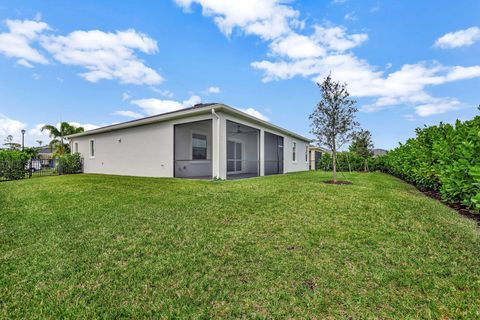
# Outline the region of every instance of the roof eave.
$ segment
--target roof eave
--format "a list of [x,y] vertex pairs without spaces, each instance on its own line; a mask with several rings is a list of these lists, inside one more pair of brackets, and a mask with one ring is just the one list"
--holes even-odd
[[228,113],[245,118],[249,120],[280,132],[282,132],[306,142],[312,142],[312,140],[300,135],[280,127],[264,120],[257,118],[237,109],[236,109],[224,104],[218,103],[200,107],[193,107],[186,109],[162,114],[112,125],[86,131],[82,133],[79,133],[66,136],[68,139],[114,131],[134,127],[181,118],[192,115],[210,113],[213,108],[218,111],[222,110]]
[[146,125],[154,123],[166,121],[175,119],[182,118],[191,114],[198,114],[209,113],[214,106],[215,105],[208,106],[200,108],[196,108],[192,107],[187,109],[152,116],[148,117],[125,122],[111,125],[90,130],[79,133],[66,136],[69,139],[77,137],[92,135],[124,129],[134,127]]

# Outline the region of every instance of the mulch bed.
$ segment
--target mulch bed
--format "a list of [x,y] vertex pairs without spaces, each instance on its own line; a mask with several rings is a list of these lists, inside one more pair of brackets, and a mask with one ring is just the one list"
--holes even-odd
[[416,187],[418,190],[427,196],[437,200],[441,202],[445,205],[453,209],[462,215],[466,217],[475,220],[480,226],[480,214],[473,214],[469,209],[462,205],[457,203],[454,204],[448,203],[443,202],[441,198],[440,192],[431,190],[428,190]]
[[345,185],[349,185],[353,183],[349,181],[344,181],[338,180],[335,182],[332,180],[327,180],[329,181],[324,181],[324,183],[328,184]]

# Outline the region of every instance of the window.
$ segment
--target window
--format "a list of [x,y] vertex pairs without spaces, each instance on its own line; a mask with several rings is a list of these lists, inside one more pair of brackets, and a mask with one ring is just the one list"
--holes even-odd
[[95,142],[94,140],[90,140],[90,158],[94,158],[95,156]]
[[192,160],[206,160],[207,158],[207,136],[205,135],[193,133],[192,136]]
[[308,162],[308,146],[306,146],[305,151],[305,161]]
[[78,142],[75,142],[74,145],[74,153],[78,153]]
[[292,155],[292,161],[295,162],[296,162],[296,142],[293,142]]

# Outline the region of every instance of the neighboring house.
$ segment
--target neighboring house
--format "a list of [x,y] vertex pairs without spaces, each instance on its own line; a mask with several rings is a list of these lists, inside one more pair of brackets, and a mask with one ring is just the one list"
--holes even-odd
[[309,170],[316,170],[316,165],[317,163],[325,153],[330,153],[328,150],[318,146],[315,146],[311,145],[308,147],[309,151]]
[[54,166],[53,153],[51,147],[47,145],[48,146],[42,146],[38,148],[38,157],[41,166],[44,167],[50,166]]
[[372,150],[373,154],[373,157],[384,155],[388,152],[387,150],[383,149],[382,149],[376,148],[378,149],[374,149]]
[[100,128],[68,136],[72,152],[78,152],[84,157],[84,173],[93,173],[161,177],[202,178],[214,178],[231,179],[309,170],[308,151],[309,139],[225,105],[216,104],[200,104],[193,107]]
[[46,145],[48,146],[42,146],[38,148],[38,159],[45,160],[47,160],[52,159],[52,155],[53,153],[50,147],[50,146]]

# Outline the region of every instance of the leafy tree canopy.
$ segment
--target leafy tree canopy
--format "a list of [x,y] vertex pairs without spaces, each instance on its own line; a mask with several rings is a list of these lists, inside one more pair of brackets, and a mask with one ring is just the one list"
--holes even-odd
[[347,84],[338,82],[332,80],[331,74],[329,74],[322,83],[317,83],[322,97],[320,101],[309,118],[311,121],[311,133],[315,135],[320,144],[329,148],[332,153],[333,169],[333,181],[336,182],[336,151],[353,138],[354,129],[359,125],[355,120],[355,115],[358,110],[356,107],[356,101],[350,98],[347,88]]

